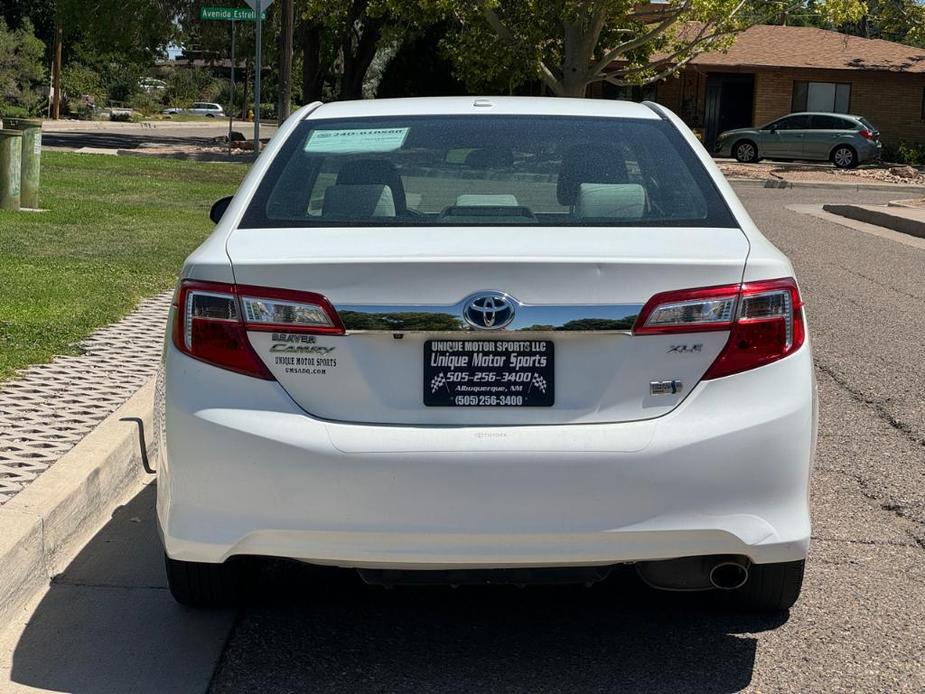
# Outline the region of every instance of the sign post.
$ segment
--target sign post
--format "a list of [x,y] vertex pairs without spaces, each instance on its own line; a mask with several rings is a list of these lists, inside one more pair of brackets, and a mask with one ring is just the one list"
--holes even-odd
[[255,31],[256,35],[254,95],[254,153],[260,153],[260,118],[262,63],[262,23],[266,16],[265,10],[272,4],[273,0],[245,0],[251,9],[202,6],[200,10],[200,20],[232,21],[232,101],[234,97],[234,21],[255,21],[256,25]]
[[256,17],[256,36],[254,98],[254,153],[260,153],[260,118],[262,63],[262,19],[264,11],[272,4],[273,0],[245,0],[254,12]]

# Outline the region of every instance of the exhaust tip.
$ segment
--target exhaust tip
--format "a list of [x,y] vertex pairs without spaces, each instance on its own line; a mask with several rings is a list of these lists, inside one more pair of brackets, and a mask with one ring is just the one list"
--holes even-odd
[[717,563],[710,571],[709,576],[711,585],[715,588],[722,590],[734,590],[740,588],[747,582],[749,574],[747,567],[737,562],[726,561]]

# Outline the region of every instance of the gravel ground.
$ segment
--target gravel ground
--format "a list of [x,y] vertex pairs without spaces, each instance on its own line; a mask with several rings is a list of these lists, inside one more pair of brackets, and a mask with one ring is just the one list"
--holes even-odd
[[814,536],[802,599],[787,616],[751,617],[725,612],[708,597],[651,592],[623,573],[594,588],[379,589],[363,586],[353,574],[284,565],[276,567],[274,598],[268,605],[241,611],[212,683],[211,692],[554,692],[925,691],[925,405],[921,389],[925,379],[925,252],[786,209],[789,204],[828,202],[886,203],[892,194],[741,188],[741,197],[767,235],[794,260],[807,302],[821,397],[820,439],[813,483]]

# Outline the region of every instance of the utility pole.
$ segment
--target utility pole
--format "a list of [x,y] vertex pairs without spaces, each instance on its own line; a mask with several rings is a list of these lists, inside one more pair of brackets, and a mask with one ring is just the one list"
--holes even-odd
[[256,45],[254,87],[254,153],[260,153],[260,136],[259,138],[260,124],[262,53],[262,18],[263,0],[256,0]]
[[59,119],[60,115],[61,90],[62,52],[62,46],[63,30],[59,19],[56,23],[54,39],[53,62],[53,70],[52,85],[53,93],[51,118],[55,120]]
[[277,121],[280,126],[289,115],[291,107],[291,95],[294,10],[293,0],[281,0],[280,8],[281,16],[281,27],[278,44],[279,62],[279,93],[277,111]]

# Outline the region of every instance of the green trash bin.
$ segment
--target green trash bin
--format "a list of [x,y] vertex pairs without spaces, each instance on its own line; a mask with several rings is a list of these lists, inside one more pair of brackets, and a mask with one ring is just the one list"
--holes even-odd
[[40,168],[42,137],[42,121],[37,119],[5,118],[4,127],[22,132],[21,177],[21,206],[27,208],[39,208],[39,200]]
[[4,129],[0,131],[0,209],[15,210],[20,210],[21,174],[21,157],[23,132],[17,130]]

